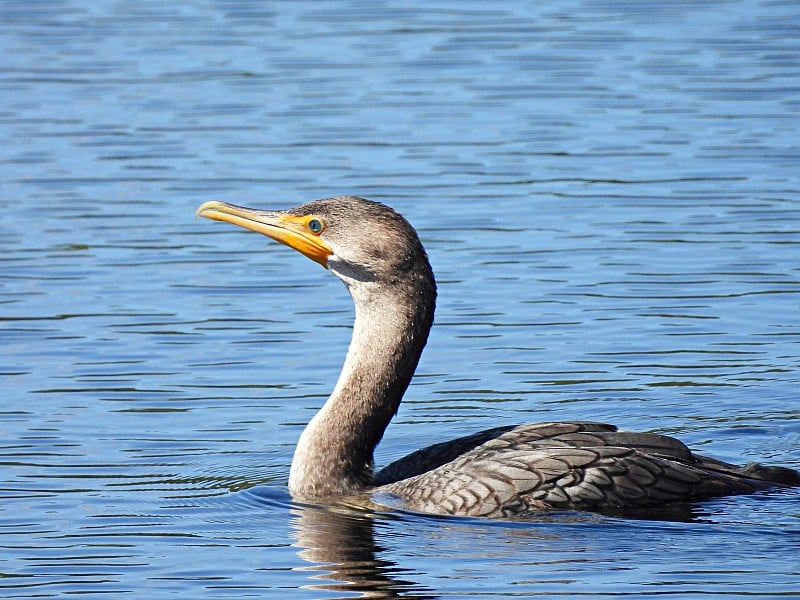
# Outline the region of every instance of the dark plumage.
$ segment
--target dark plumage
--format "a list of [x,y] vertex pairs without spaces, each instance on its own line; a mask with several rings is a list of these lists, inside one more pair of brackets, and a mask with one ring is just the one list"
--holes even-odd
[[413,375],[433,321],[436,293],[434,277],[424,250],[413,227],[395,211],[377,202],[346,196],[311,202],[283,212],[259,211],[217,202],[204,203],[198,210],[199,216],[231,222],[281,241],[329,269],[345,283],[357,308],[352,340],[339,380],[329,399],[304,430],[296,450],[289,481],[290,492],[298,499],[317,500],[375,492],[397,495],[408,508],[427,512],[498,517],[549,508],[632,509],[740,493],[776,486],[800,484],[800,474],[788,468],[751,465],[740,467],[696,455],[676,439],[653,434],[621,432],[611,425],[584,422],[544,423],[496,428],[419,450],[373,474],[373,451],[391,420]]

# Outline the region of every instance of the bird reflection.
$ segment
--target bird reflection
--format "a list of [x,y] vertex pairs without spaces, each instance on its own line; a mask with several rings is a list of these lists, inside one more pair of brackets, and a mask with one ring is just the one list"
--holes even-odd
[[[314,574],[308,578],[315,582],[307,585],[305,589],[342,593],[337,599],[362,598],[401,598],[426,599],[439,597],[435,592],[409,579],[412,571],[384,558],[389,549],[376,542],[375,524],[388,519],[403,521],[407,520],[411,534],[426,539],[425,526],[407,513],[375,512],[366,507],[335,504],[322,506],[312,505],[295,505],[291,511],[293,516],[290,522],[299,556],[310,564],[296,569]],[[604,514],[575,511],[539,511],[527,515],[495,522],[491,527],[501,527],[504,533],[493,532],[500,541],[498,556],[492,556],[488,548],[480,548],[482,558],[490,563],[496,559],[507,560],[508,556],[528,554],[530,566],[540,564],[529,556],[542,555],[542,564],[550,564],[553,552],[575,551],[575,529],[566,534],[562,526],[587,525],[590,539],[603,527],[629,526],[624,520],[638,520],[676,522],[715,522],[701,504],[682,503],[664,507],[618,511],[608,511]],[[454,540],[486,535],[485,524],[474,521],[433,516],[437,532],[449,530]],[[449,560],[453,549],[449,548],[435,554],[442,560]],[[465,550],[460,544],[456,554],[463,559]],[[384,542],[392,540],[384,531]],[[446,535],[439,540],[451,537]]]
[[416,584],[401,577],[404,571],[391,561],[379,557],[386,549],[375,543],[374,528],[374,517],[371,512],[340,506],[302,506],[293,510],[294,516],[291,523],[296,544],[300,548],[298,555],[311,564],[301,570],[320,573],[311,577],[320,582],[303,586],[307,589],[342,592],[337,598],[401,598],[427,599],[437,597]]

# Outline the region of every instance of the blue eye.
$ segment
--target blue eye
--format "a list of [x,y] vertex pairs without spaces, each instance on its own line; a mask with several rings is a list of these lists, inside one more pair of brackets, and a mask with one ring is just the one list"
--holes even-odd
[[311,233],[318,234],[322,232],[324,228],[324,222],[317,218],[313,218],[308,221],[307,226]]

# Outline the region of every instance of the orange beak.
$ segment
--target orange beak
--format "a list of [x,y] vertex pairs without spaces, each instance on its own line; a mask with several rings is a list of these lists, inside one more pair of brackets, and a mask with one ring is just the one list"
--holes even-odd
[[333,254],[333,250],[320,237],[309,230],[307,225],[309,218],[305,216],[297,216],[277,211],[267,211],[252,209],[218,201],[210,201],[202,204],[196,211],[196,215],[208,219],[227,222],[267,236],[292,248],[326,268],[328,259]]

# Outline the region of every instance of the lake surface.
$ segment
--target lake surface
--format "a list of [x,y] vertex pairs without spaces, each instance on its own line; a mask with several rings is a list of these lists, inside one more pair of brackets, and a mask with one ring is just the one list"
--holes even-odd
[[434,517],[399,511],[333,511],[293,504],[285,488],[293,449],[300,431],[331,391],[349,340],[352,309],[343,285],[310,261],[256,234],[194,218],[195,207],[209,198],[274,209],[345,192],[386,202],[405,214],[420,232],[440,282],[436,324],[416,377],[375,458],[380,465],[421,446],[492,426],[529,421],[594,419],[631,429],[673,434],[704,453],[729,461],[760,461],[800,467],[800,5],[792,1],[411,3],[195,1],[96,2],[7,0],[0,5],[0,207],[0,333],[3,400],[0,415],[0,597],[320,598],[635,597],[800,596],[800,490],[783,490],[700,503],[683,520],[627,519],[564,511],[511,522]]

